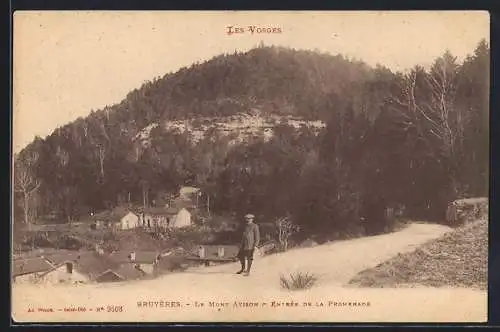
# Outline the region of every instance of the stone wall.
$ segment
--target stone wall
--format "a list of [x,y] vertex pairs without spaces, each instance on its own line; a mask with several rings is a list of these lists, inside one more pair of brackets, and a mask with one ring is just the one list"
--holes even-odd
[[488,219],[488,198],[480,197],[482,198],[471,198],[455,200],[449,204],[447,210],[446,215],[447,223],[451,226],[460,226],[471,222],[480,219]]

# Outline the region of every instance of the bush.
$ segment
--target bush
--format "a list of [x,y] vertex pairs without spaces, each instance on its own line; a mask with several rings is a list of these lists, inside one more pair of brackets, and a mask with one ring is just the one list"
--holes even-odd
[[68,236],[67,235],[63,235],[57,239],[57,247],[61,249],[74,250],[78,250],[82,248],[83,246],[81,242],[76,239]]
[[280,251],[285,251],[288,249],[290,237],[295,233],[297,233],[300,229],[300,227],[296,225],[291,221],[289,217],[278,218],[275,222],[277,239],[279,244]]
[[283,275],[280,276],[280,284],[282,288],[289,290],[301,290],[310,288],[314,285],[317,280],[317,278],[312,274],[300,272],[295,272],[297,273],[292,273],[287,277]]
[[48,239],[44,236],[38,235],[39,234],[35,235],[28,236],[23,240],[22,245],[31,248],[33,247],[38,248],[53,248],[55,247],[53,243]]

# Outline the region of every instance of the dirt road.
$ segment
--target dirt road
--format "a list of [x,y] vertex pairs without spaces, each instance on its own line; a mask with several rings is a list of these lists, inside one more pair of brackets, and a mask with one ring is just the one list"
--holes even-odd
[[[238,263],[195,269],[182,273],[169,275],[153,280],[111,284],[72,286],[33,286],[17,285],[13,287],[13,304],[17,320],[96,321],[259,321],[334,322],[416,322],[485,321],[487,313],[487,293],[465,289],[359,289],[342,287],[359,271],[376,265],[400,253],[412,250],[421,244],[451,230],[445,226],[415,223],[399,232],[377,236],[336,242],[311,248],[291,250],[285,253],[256,259],[252,275],[248,277],[233,274],[240,268]],[[317,283],[311,290],[292,292],[280,289],[279,275],[296,271],[313,273],[319,278]],[[123,312],[96,312],[89,309],[114,304],[122,307]],[[27,312],[29,307],[34,308],[42,307],[52,308],[55,312]],[[85,312],[64,312],[64,308],[72,306],[86,308]],[[165,306],[172,301],[179,303],[180,307]],[[153,301],[146,307],[137,305],[145,301]],[[247,304],[242,306],[238,302]]]

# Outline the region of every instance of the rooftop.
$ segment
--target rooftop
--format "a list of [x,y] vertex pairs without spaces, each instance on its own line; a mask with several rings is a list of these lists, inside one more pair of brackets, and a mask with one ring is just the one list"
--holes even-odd
[[96,220],[97,219],[107,221],[118,221],[125,216],[130,213],[133,213],[132,210],[127,207],[121,206],[117,207],[113,208],[115,209],[103,211],[95,214],[92,219]]
[[117,268],[118,264],[114,261],[105,256],[99,255],[93,252],[86,253],[88,254],[81,255],[79,259],[75,261],[75,270],[90,277],[90,278],[94,279],[98,276],[104,272],[109,269]]
[[[117,281],[136,280],[141,278],[145,276],[145,272],[130,265],[125,265],[112,269],[108,269],[104,271],[96,277],[97,281],[110,281],[112,280]],[[113,279],[105,278],[105,276],[110,274],[114,275]]]
[[81,258],[82,255],[86,255],[91,254],[86,252],[72,251],[64,251],[62,252],[56,252],[49,254],[45,255],[44,258],[52,264],[54,265],[58,265],[64,262],[71,261],[76,261]]
[[13,276],[18,276],[27,274],[36,273],[47,272],[54,269],[54,266],[48,262],[48,261],[41,257],[35,257],[33,258],[21,259],[17,259],[13,261],[12,272]]
[[148,207],[139,209],[140,214],[141,213],[143,212],[147,214],[160,215],[174,215],[178,213],[179,212],[179,208],[175,207]]
[[132,267],[134,266],[129,264],[127,265],[121,265],[121,266],[117,268],[112,270],[112,271],[126,280],[134,280],[139,279],[145,276],[146,274],[142,270]]

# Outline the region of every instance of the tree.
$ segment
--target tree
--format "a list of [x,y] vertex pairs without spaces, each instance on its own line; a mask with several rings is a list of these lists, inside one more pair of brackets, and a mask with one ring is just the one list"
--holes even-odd
[[277,237],[281,252],[282,251],[286,251],[288,248],[289,240],[292,235],[300,230],[300,226],[293,224],[289,216],[285,216],[287,217],[282,217],[275,220],[276,229]]
[[402,90],[400,96],[391,96],[390,100],[393,107],[401,116],[399,125],[407,131],[414,131],[416,135],[412,138],[423,143],[426,157],[435,159],[449,176],[449,182],[451,190],[451,200],[459,195],[458,170],[458,157],[461,152],[461,145],[464,139],[465,119],[466,114],[455,104],[458,80],[458,66],[455,58],[448,50],[444,55],[436,60],[428,72],[420,67],[413,68],[402,80]]
[[23,158],[19,158],[15,161],[15,165],[14,174],[15,178],[14,181],[15,191],[22,194],[23,198],[24,223],[30,227],[31,227],[30,212],[30,200],[32,196],[40,186],[40,182],[34,177],[33,170],[34,165],[38,159],[38,154],[32,154]]
[[[97,123],[93,125],[98,128],[93,128],[98,132],[95,134],[97,138],[91,135],[89,140],[94,147],[94,151],[95,155],[98,160],[98,163],[100,178],[103,179],[105,175],[104,170],[104,162],[106,157],[106,153],[108,149],[107,147],[110,143],[110,137],[109,137],[104,123],[104,119],[96,119]],[[105,113],[108,114],[108,112]]]

